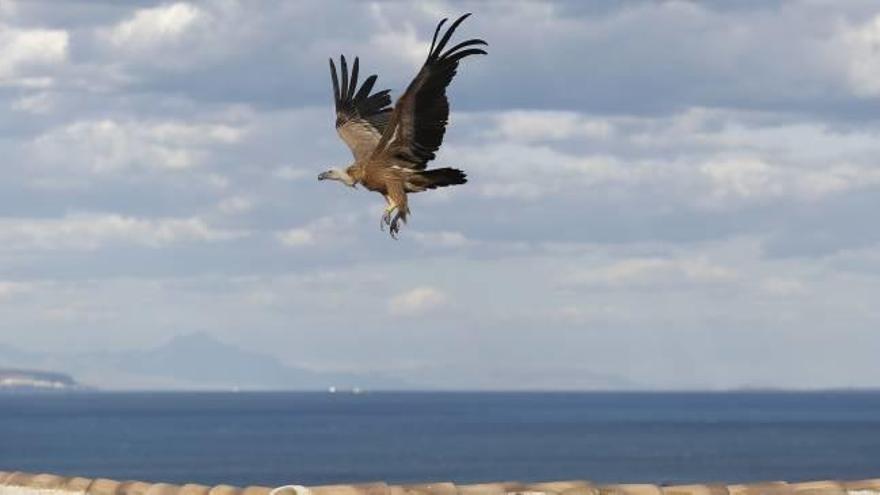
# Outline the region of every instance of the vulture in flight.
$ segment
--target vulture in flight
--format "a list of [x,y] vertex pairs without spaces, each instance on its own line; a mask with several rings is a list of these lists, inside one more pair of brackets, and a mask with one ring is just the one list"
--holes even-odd
[[406,194],[466,183],[464,171],[448,167],[427,169],[428,162],[434,159],[443,139],[449,115],[449,106],[446,89],[458,69],[459,61],[468,56],[488,53],[479,47],[488,45],[482,39],[469,39],[446,49],[454,31],[471,14],[465,14],[453,22],[441,37],[440,31],[448,19],[444,19],[437,25],[426,61],[392,109],[389,89],[371,93],[378,76],[370,75],[358,89],[359,59],[355,58],[350,74],[344,56],[340,56],[341,82],[332,58],[330,64],[336,111],[336,130],[353,154],[354,162],[345,169],[332,169],[320,174],[318,180],[337,180],[352,188],[360,183],[364,188],[383,194],[387,204],[380,222],[380,229],[387,225],[392,237],[396,239],[401,222],[405,223],[409,212]]

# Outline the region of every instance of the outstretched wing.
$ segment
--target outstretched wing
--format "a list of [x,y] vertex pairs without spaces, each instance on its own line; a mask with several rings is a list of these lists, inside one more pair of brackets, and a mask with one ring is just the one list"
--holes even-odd
[[470,14],[465,14],[453,23],[437,43],[438,36],[447,19],[443,19],[436,28],[427,60],[402,96],[398,99],[389,124],[375,150],[395,157],[409,164],[410,168],[420,170],[426,167],[427,162],[435,158],[435,153],[442,143],[449,115],[449,104],[445,90],[456,73],[460,59],[471,55],[488,53],[482,49],[474,46],[487,46],[486,42],[480,39],[471,39],[460,43],[445,51],[446,46],[455,30]]
[[377,79],[376,75],[369,76],[358,91],[357,85],[358,81],[359,61],[356,56],[350,78],[345,57],[341,55],[340,60],[342,84],[340,88],[336,67],[332,59],[330,59],[331,76],[333,85],[335,106],[337,116],[335,126],[340,137],[348,145],[356,161],[367,157],[372,153],[386,128],[391,114],[389,89],[370,94]]

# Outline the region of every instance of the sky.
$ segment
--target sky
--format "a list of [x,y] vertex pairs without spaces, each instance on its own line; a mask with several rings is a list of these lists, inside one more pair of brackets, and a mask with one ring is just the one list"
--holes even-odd
[[[145,348],[194,331],[316,371],[379,372],[438,387],[493,389],[592,389],[614,381],[643,388],[880,387],[880,235],[876,215],[880,205],[880,6],[876,1],[728,2],[362,2],[206,0],[202,2],[0,1],[0,344],[56,353]],[[396,243],[377,228],[384,203],[380,195],[315,180],[318,172],[351,163],[350,153],[334,132],[328,57],[359,55],[362,74],[379,74],[378,87],[399,96],[423,61],[437,20],[473,11],[455,36],[485,38],[490,54],[465,60],[449,90],[452,111],[448,131],[435,164],[465,169],[469,184],[410,197],[412,215]]]

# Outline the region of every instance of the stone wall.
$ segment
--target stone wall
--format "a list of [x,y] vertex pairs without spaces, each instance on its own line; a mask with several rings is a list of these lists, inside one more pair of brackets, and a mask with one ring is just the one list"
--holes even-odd
[[457,485],[452,483],[441,483],[402,485],[390,485],[382,483],[304,487],[292,486],[276,488],[263,486],[237,487],[227,485],[209,486],[194,484],[178,485],[137,481],[120,481],[88,478],[0,471],[0,495],[880,495],[880,479],[853,481],[824,481],[789,483],[779,481],[737,485],[707,484],[664,486],[648,484],[595,484],[588,481],[566,481],[539,483],[507,482]]

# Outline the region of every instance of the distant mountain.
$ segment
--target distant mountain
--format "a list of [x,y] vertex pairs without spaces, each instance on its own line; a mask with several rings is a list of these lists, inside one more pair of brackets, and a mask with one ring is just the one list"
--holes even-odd
[[399,372],[403,378],[376,373],[341,373],[321,372],[302,367],[287,365],[274,356],[246,350],[222,341],[206,333],[193,333],[176,337],[153,348],[112,351],[95,351],[75,353],[52,353],[28,352],[0,344],[0,368],[57,370],[74,376],[79,383],[104,390],[327,390],[332,387],[340,391],[358,388],[365,390],[497,390],[502,376],[508,385],[503,390],[646,390],[650,387],[611,373],[598,373],[578,365],[563,364],[540,371],[527,367],[521,369],[506,363],[497,363],[497,368],[486,364],[480,371],[454,366],[419,366]]
[[67,354],[20,353],[7,346],[0,346],[0,366],[22,366],[61,370],[77,376],[84,383],[104,389],[199,390],[326,390],[332,387],[341,390],[357,388],[364,389],[398,389],[415,388],[413,384],[376,374],[329,373],[288,366],[269,355],[248,351],[220,341],[205,333],[195,333],[177,337],[157,347],[143,350],[108,351]]
[[74,390],[82,388],[71,376],[63,373],[52,372],[37,370],[11,369],[6,369],[0,368],[0,392],[7,391],[51,391]]

